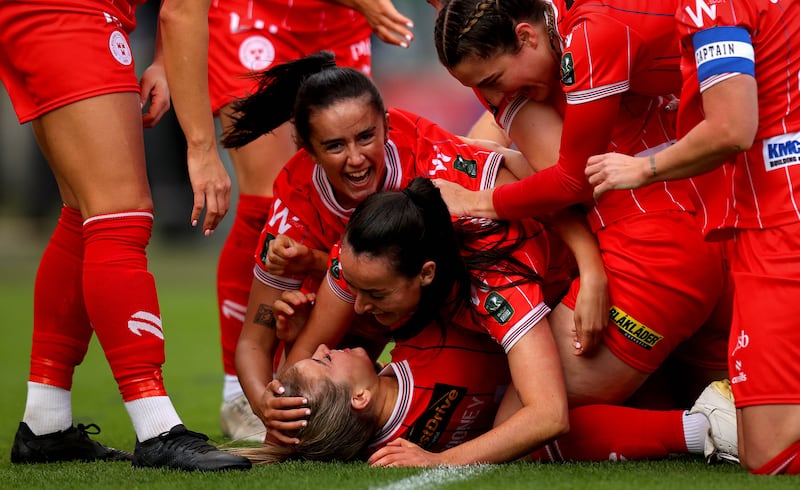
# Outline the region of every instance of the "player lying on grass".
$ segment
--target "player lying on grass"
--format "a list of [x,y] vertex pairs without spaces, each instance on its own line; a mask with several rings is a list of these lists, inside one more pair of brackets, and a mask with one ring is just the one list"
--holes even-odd
[[[244,454],[256,462],[273,462],[288,459],[352,459],[369,451],[371,464],[385,466],[498,463],[529,456],[549,460],[606,460],[614,454],[626,459],[665,457],[673,453],[710,453],[719,450],[736,455],[735,422],[732,402],[726,384],[715,384],[704,392],[690,415],[681,410],[660,412],[605,405],[591,405],[568,410],[560,358],[551,333],[540,285],[548,261],[545,232],[535,221],[508,223],[463,218],[454,226],[439,192],[429,180],[416,178],[405,191],[386,191],[369,196],[353,213],[340,244],[332,251],[329,270],[305,322],[312,297],[300,293],[286,294],[274,307],[286,339],[293,337],[295,328],[323,320],[332,330],[346,326],[355,313],[369,313],[391,330],[397,342],[390,365],[378,375],[363,350],[330,350],[322,345],[309,358],[291,365],[271,387],[279,393],[283,382],[285,415],[296,419],[272,425],[285,431],[299,429],[295,438],[272,434],[287,444],[245,450]],[[493,396],[509,377],[497,364],[506,361],[514,388],[508,389],[490,427],[487,411],[494,411]],[[480,349],[452,348],[473,332],[492,335],[494,344],[484,337]],[[501,346],[507,358],[492,357],[490,362],[480,362],[478,351],[496,349]],[[330,417],[334,414],[359,422],[358,430]]]

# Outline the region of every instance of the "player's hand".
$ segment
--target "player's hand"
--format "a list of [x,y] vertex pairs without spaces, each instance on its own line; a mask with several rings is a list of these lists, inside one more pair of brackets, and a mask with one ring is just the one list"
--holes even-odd
[[441,195],[447,206],[451,216],[468,216],[495,219],[497,218],[492,201],[492,195],[493,189],[487,189],[479,191],[471,191],[456,183],[441,179],[433,179],[432,181],[436,187],[440,190]]
[[421,448],[417,445],[401,438],[399,438],[390,442],[370,456],[368,462],[371,466],[394,467],[398,467],[413,466],[417,467],[428,466],[435,466],[443,464],[440,454],[427,451]]
[[308,316],[315,300],[315,293],[306,293],[296,290],[283,291],[280,299],[276,300],[273,304],[273,312],[276,322],[276,334],[278,338],[286,343],[293,343],[307,322]]
[[187,164],[194,197],[191,215],[191,226],[197,226],[202,213],[205,208],[205,217],[201,228],[205,236],[210,236],[224,217],[230,207],[231,180],[221,160],[216,145],[212,144],[202,147],[189,147],[187,151]]
[[313,250],[285,235],[282,234],[269,241],[269,245],[266,262],[267,270],[270,274],[281,276],[307,273],[310,266],[314,259]]
[[408,48],[414,37],[412,30],[414,26],[412,20],[402,14],[396,9],[391,0],[354,0],[352,6],[364,16],[375,34],[380,40],[388,44],[405,48]]
[[147,107],[147,112],[142,115],[144,128],[151,128],[157,124],[170,108],[170,94],[167,82],[165,70],[161,63],[152,63],[144,72],[140,84],[140,104],[143,110]]
[[601,341],[609,319],[609,312],[607,279],[605,274],[597,274],[585,273],[580,277],[580,288],[576,300],[574,315],[573,339],[575,355],[589,355],[594,352]]
[[596,199],[608,190],[633,189],[648,184],[648,179],[652,172],[649,158],[641,157],[634,157],[617,153],[607,153],[590,157],[587,162],[585,173],[589,182],[594,188],[594,195]]
[[254,411],[264,423],[267,430],[266,442],[288,445],[296,445],[301,441],[294,434],[307,425],[307,418],[311,413],[307,399],[303,397],[286,397],[282,396],[285,391],[279,380],[273,380],[266,387],[255,408],[253,406]]

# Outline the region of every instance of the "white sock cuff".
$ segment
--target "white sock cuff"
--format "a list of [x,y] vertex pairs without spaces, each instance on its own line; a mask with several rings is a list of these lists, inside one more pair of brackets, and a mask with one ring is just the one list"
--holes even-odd
[[23,420],[34,434],[41,435],[48,434],[68,429],[72,426],[71,391],[54,386],[30,381],[27,384],[27,394],[25,410]]
[[168,396],[156,396],[138,399],[125,403],[125,407],[131,419],[138,441],[144,441],[150,439],[170,430],[173,427],[182,423],[180,418],[177,413]]
[[237,398],[243,394],[243,390],[236,375],[225,374],[223,384],[223,391],[222,395],[225,402],[229,402]]
[[708,419],[703,413],[695,413],[691,414],[685,410],[682,420],[685,440],[688,452],[692,454],[703,454],[704,446],[710,426]]

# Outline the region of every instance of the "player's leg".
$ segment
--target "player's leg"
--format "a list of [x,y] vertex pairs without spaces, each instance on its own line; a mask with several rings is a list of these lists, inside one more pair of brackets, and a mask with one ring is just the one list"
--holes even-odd
[[797,320],[800,310],[797,300],[800,290],[800,262],[797,258],[797,250],[800,245],[800,225],[794,224],[762,230],[738,231],[731,254],[731,271],[735,287],[732,328],[729,346],[729,369],[739,415],[741,463],[745,468],[756,474],[800,474],[800,362],[800,332],[797,328]]
[[36,135],[51,166],[71,191],[83,216],[83,293],[88,317],[97,335],[118,385],[139,441],[133,463],[142,466],[169,466],[184,469],[214,469],[250,467],[243,460],[208,446],[201,435],[186,431],[165,390],[161,374],[164,357],[164,339],[154,279],[147,269],[146,247],[152,232],[152,205],[144,161],[143,132],[138,94],[127,92],[92,97],[49,112],[34,123]]

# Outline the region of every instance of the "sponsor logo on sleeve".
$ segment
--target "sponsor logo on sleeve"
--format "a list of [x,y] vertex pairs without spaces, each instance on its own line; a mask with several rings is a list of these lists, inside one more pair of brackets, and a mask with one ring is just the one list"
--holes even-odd
[[341,279],[341,265],[337,256],[331,259],[331,263],[329,271],[332,276],[337,281]]
[[492,292],[487,297],[484,303],[485,310],[501,325],[505,324],[514,314],[514,309],[503,296],[496,292]]
[[262,264],[267,264],[267,259],[269,248],[269,243],[275,239],[275,235],[268,232],[262,248],[261,252],[259,256]]
[[562,85],[570,86],[575,83],[574,64],[572,52],[567,52],[562,56],[561,61],[560,72]]
[[477,161],[473,160],[465,159],[459,154],[456,158],[453,164],[453,168],[466,174],[472,178],[477,178]]
[[616,306],[612,306],[609,314],[611,321],[615,324],[622,335],[635,343],[650,351],[664,336],[641,323]]
[[446,429],[459,404],[466,394],[467,389],[462,387],[436,383],[428,406],[425,411],[410,425],[406,439],[427,450],[436,443]]

